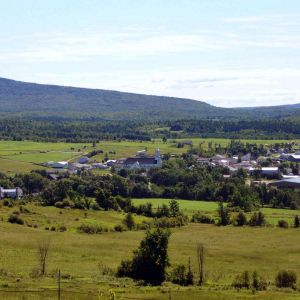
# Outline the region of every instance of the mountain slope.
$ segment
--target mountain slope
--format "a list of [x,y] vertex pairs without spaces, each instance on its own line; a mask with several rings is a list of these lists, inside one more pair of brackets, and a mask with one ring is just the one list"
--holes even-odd
[[273,116],[277,117],[284,116],[290,116],[296,114],[300,111],[299,105],[283,106],[274,107],[244,108],[231,109],[215,107],[204,102],[187,99],[137,94],[114,91],[60,86],[29,83],[0,78],[0,114],[7,115],[39,116],[87,118],[88,117],[112,120],[128,119],[153,120],[188,119],[217,118],[245,118],[266,117]]
[[39,114],[72,116],[70,115],[88,115],[101,117],[107,119],[119,118],[124,119],[132,118],[136,119],[151,118],[159,119],[180,118],[200,118],[208,116],[220,116],[225,113],[228,109],[217,108],[203,102],[193,100],[128,93],[114,91],[47,85],[28,83],[0,78],[0,113],[18,113],[38,115]]

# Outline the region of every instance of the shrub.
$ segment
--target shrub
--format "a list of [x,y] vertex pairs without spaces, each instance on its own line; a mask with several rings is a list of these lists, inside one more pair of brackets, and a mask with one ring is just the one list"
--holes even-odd
[[54,203],[55,207],[59,208],[63,208],[64,206],[63,207],[63,202],[61,201],[57,201],[56,203],[55,201],[55,205]]
[[129,213],[131,212],[127,213],[123,221],[123,224],[130,230],[134,229],[135,225],[135,222],[133,217],[131,213]]
[[236,217],[236,225],[239,226],[243,226],[247,224],[247,218],[244,212],[240,211]]
[[174,267],[171,273],[170,279],[172,283],[181,285],[185,285],[186,281],[186,267],[183,265],[181,264]]
[[115,224],[114,229],[116,232],[121,232],[126,231],[126,227],[125,229],[124,226],[120,225],[116,225]]
[[64,199],[63,201],[59,201],[55,202],[55,207],[60,208],[70,207],[74,207],[74,203],[68,199]]
[[9,207],[13,207],[13,202],[8,199],[4,199],[3,201],[3,205]]
[[98,225],[93,225],[81,224],[78,228],[77,226],[77,231],[80,233],[95,234],[99,234],[104,232],[108,232],[108,229],[104,227],[102,227]]
[[188,221],[188,219],[186,216],[182,215],[178,215],[177,217],[164,217],[156,219],[155,218],[154,225],[156,227],[163,228],[167,228],[180,227],[186,225]]
[[67,229],[65,225],[63,225],[59,227],[59,231],[61,232],[65,232]]
[[298,215],[296,215],[294,219],[294,227],[296,228],[300,227],[300,219]]
[[130,276],[132,273],[132,261],[128,260],[122,260],[119,267],[118,267],[116,275],[118,277],[130,277]]
[[19,208],[20,212],[23,213],[30,213],[30,210],[29,210],[25,207],[21,205]]
[[99,262],[98,267],[99,271],[101,275],[106,276],[110,276],[114,275],[114,271],[111,268],[104,264],[100,263]]
[[52,231],[56,231],[56,228],[57,227],[53,226],[49,229]]
[[93,202],[91,205],[91,209],[99,211],[100,209],[101,211],[101,208],[97,202]]
[[213,224],[215,223],[214,219],[209,216],[205,215],[200,212],[197,212],[192,215],[191,222],[196,223]]
[[267,289],[267,283],[265,279],[263,277],[259,276],[257,272],[255,270],[252,275],[252,287],[253,289],[258,291],[262,291]]
[[118,276],[130,277],[137,280],[143,280],[146,284],[158,285],[162,283],[165,279],[165,274],[166,268],[169,264],[168,254],[167,252],[168,244],[170,233],[168,230],[163,230],[159,228],[155,228],[157,229],[147,231],[146,236],[141,242],[139,247],[133,254],[133,259],[130,261],[122,261],[117,273]]
[[297,276],[295,272],[294,271],[282,270],[278,272],[275,279],[275,283],[277,287],[282,288],[286,287],[295,288],[297,280]]
[[263,213],[261,212],[255,212],[251,217],[249,221],[249,225],[252,226],[265,226],[266,224],[265,217]]
[[279,220],[278,223],[278,227],[283,228],[288,228],[289,226],[287,221],[283,220]]
[[171,273],[170,278],[171,282],[175,284],[178,284],[184,286],[192,285],[194,281],[193,278],[193,274],[191,270],[190,263],[190,259],[189,261],[188,268],[181,264],[174,267]]
[[24,220],[17,214],[11,214],[8,219],[8,223],[9,222],[13,224],[25,225],[24,224]]
[[218,225],[221,226],[226,226],[230,224],[230,218],[231,216],[229,208],[224,206],[223,202],[221,202],[220,201],[218,210],[219,220]]
[[250,276],[248,271],[244,271],[242,274],[238,274],[235,278],[232,284],[233,287],[238,288],[244,288],[249,289],[250,287]]

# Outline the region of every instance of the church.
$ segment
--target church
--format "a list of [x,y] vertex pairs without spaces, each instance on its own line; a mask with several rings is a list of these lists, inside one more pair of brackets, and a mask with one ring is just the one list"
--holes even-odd
[[160,151],[158,148],[155,152],[155,156],[139,156],[122,159],[117,160],[115,166],[120,169],[145,169],[147,170],[151,168],[161,168],[162,166],[162,161]]

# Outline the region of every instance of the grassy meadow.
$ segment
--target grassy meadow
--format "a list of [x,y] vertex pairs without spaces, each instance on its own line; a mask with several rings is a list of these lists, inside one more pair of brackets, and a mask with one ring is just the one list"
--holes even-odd
[[[220,144],[225,147],[230,141],[229,139],[197,138],[179,139],[175,140],[171,139],[164,143],[159,139],[155,139],[151,141],[102,141],[96,144],[96,147],[88,143],[62,143],[64,142],[53,143],[26,141],[0,141],[0,172],[2,172],[14,174],[18,172],[29,172],[34,169],[44,168],[38,164],[50,161],[59,161],[64,160],[71,161],[75,161],[81,156],[93,150],[102,150],[103,152],[93,157],[92,160],[97,161],[102,161],[107,154],[109,159],[117,159],[135,155],[137,151],[147,149],[149,154],[154,155],[155,149],[160,148],[162,154],[167,153],[179,155],[187,151],[189,146],[182,148],[177,148],[177,142],[185,140],[192,140],[194,148],[200,145],[207,150],[209,143],[216,144]],[[241,140],[245,142],[267,145],[279,142],[289,142],[286,140]],[[299,139],[293,141],[299,143]]]
[[[187,216],[191,217],[195,212],[200,211],[204,214],[209,215],[213,217],[217,217],[217,210],[218,206],[217,202],[209,201],[182,200],[177,200],[180,208]],[[295,215],[300,215],[300,210],[282,209],[278,209],[263,207],[261,210],[265,216],[268,224],[272,226],[276,226],[279,220],[286,220],[292,227]],[[168,205],[171,199],[149,198],[145,198],[141,199],[133,199],[133,203],[136,205],[144,204],[148,202],[152,204],[154,211],[159,206],[164,205],[162,204]],[[250,218],[251,212],[246,215]]]
[[[93,235],[78,233],[76,229],[80,224],[96,224],[111,229],[122,222],[125,214],[120,212],[86,211],[74,209],[60,209],[53,207],[43,207],[28,203],[25,207],[28,211],[20,214],[26,225],[18,225],[7,223],[7,217],[13,212],[20,209],[16,206],[10,208],[0,206],[0,299],[56,299],[57,278],[53,275],[60,268],[63,275],[62,283],[63,299],[109,299],[110,289],[116,294],[116,299],[217,299],[299,299],[300,293],[292,290],[280,291],[270,286],[267,292],[258,292],[253,294],[249,291],[236,291],[229,287],[235,275],[245,270],[256,270],[266,278],[268,282],[273,283],[276,272],[282,269],[295,270],[300,277],[300,229],[271,227],[256,228],[246,227],[240,228],[231,226],[223,227],[201,224],[189,224],[181,228],[172,229],[169,248],[170,262],[173,266],[180,263],[186,264],[191,257],[192,270],[197,275],[196,247],[199,242],[206,246],[206,284],[201,290],[197,287],[180,287],[167,283],[160,287],[141,287],[128,279],[117,279],[108,275],[103,275],[103,268],[109,268],[115,271],[121,260],[130,257],[144,235],[143,231],[109,232]],[[50,249],[47,267],[48,277],[36,278],[31,275],[38,265],[37,254],[37,243],[45,239],[50,239]],[[180,206],[188,211],[199,210],[214,214],[216,203],[179,200]],[[134,216],[137,223],[147,219],[146,217]],[[270,209],[268,217],[277,212],[277,209]],[[58,229],[63,224],[67,230],[61,233]],[[150,199],[138,199],[134,203],[139,203]],[[158,203],[162,203],[168,199],[160,199]],[[51,231],[51,227],[55,227],[56,231]],[[102,297],[98,298],[99,290]],[[284,214],[282,209],[279,213]]]

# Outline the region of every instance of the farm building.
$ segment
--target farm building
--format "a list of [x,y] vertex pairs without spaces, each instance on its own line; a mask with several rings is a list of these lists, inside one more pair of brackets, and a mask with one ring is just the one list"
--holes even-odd
[[159,148],[155,151],[155,156],[151,157],[134,157],[123,159],[118,160],[116,163],[116,167],[121,169],[125,168],[126,169],[149,169],[155,167],[162,167],[162,161]]
[[5,197],[17,199],[15,198],[21,198],[23,196],[23,192],[21,188],[17,187],[12,189],[5,189],[1,187],[0,188],[0,199],[5,198]]
[[78,162],[80,164],[87,164],[89,162],[89,158],[86,156],[84,156],[80,158],[79,157]]
[[300,162],[300,155],[296,154],[291,154],[293,155],[289,155],[288,160],[288,161],[293,162]]
[[279,168],[277,167],[264,167],[260,169],[251,167],[248,169],[250,174],[253,175],[255,171],[259,172],[262,176],[269,177],[274,177],[278,175],[279,175]]
[[294,177],[290,178],[286,178],[282,180],[276,181],[269,184],[269,186],[272,186],[280,188],[300,188],[300,177]]
[[64,161],[59,161],[61,162],[48,162],[48,165],[52,167],[52,168],[59,169],[63,169],[68,167],[68,162]]

